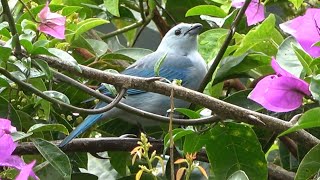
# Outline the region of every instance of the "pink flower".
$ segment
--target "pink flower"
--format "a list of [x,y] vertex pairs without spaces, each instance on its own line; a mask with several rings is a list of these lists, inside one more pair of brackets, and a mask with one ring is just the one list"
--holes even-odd
[[52,13],[50,10],[49,6],[49,2],[47,2],[44,8],[40,11],[39,16],[41,22],[38,28],[41,32],[48,34],[58,39],[65,39],[65,25],[66,17],[63,16],[57,13]]
[[281,24],[280,23],[280,28],[284,31],[292,35],[299,43],[305,51],[313,57],[319,57],[320,55],[320,47],[316,46],[314,46],[314,44],[320,41],[320,9],[310,8],[308,8],[304,16],[300,16],[296,18]]
[[0,137],[4,134],[9,134],[17,131],[15,127],[11,126],[11,121],[8,121],[10,120],[0,118]]
[[0,166],[3,166],[15,168],[21,171],[20,172],[20,173],[16,179],[17,180],[27,180],[29,176],[31,176],[35,179],[39,179],[32,170],[33,165],[34,167],[35,161],[27,165],[25,163],[19,156],[12,155],[12,154],[16,147],[16,145],[13,140],[13,139],[9,133],[16,132],[16,128],[12,126],[11,125],[11,121],[4,119],[0,118]]
[[[259,0],[252,0],[247,9],[245,12],[245,13],[247,17],[247,22],[248,26],[250,26],[258,23],[264,20],[265,19],[264,10],[264,4],[263,6],[260,2],[259,4]],[[246,0],[232,0],[232,6],[236,8],[240,8],[244,5],[245,1]]]
[[308,83],[298,78],[281,68],[273,57],[271,64],[277,75],[271,75],[267,76],[258,82],[256,86],[249,95],[248,98],[260,104],[265,108],[271,111],[278,112],[286,112],[291,111],[300,107],[302,103],[303,97],[306,95],[311,95]]

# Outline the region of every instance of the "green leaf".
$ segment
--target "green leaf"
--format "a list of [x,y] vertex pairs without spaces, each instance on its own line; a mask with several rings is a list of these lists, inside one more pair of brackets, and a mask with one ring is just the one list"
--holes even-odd
[[88,173],[76,172],[78,173],[72,173],[71,178],[71,180],[98,180],[98,177],[92,174]]
[[238,106],[241,107],[251,110],[256,111],[263,109],[260,105],[248,98],[248,96],[252,90],[242,90],[244,91],[239,91],[231,95],[224,99],[222,100],[224,101]]
[[51,80],[53,76],[49,66],[47,62],[41,59],[35,59],[37,60],[32,59],[35,64],[43,71],[41,72],[44,72],[49,80]]
[[202,117],[199,115],[201,114],[197,112],[189,109],[183,108],[175,108],[174,111],[176,111],[186,116],[187,116],[192,119],[196,119]]
[[207,15],[215,17],[220,17],[222,18],[228,15],[223,11],[223,10],[216,6],[212,5],[198,5],[200,6],[196,6],[188,10],[185,16],[187,17],[190,16],[203,15]]
[[263,54],[249,54],[249,55],[246,53],[236,57],[232,56],[226,57],[221,61],[220,67],[217,71],[216,75],[214,79],[213,84],[216,84],[225,80],[235,78],[246,76],[248,76],[248,72],[253,69],[256,68],[270,65],[270,57]]
[[86,32],[91,29],[100,25],[105,24],[110,22],[108,21],[103,19],[97,18],[89,18],[82,21],[77,24],[77,28],[75,32],[75,39],[79,39],[78,38],[82,33]]
[[296,55],[298,58],[298,59],[303,67],[303,70],[307,72],[306,73],[307,75],[311,75],[312,73],[312,71],[310,67],[309,66],[313,60],[312,57],[303,50],[299,48],[292,44],[292,46]]
[[280,134],[279,136],[283,136],[283,135],[297,131],[297,130],[309,128],[320,127],[320,118],[319,120],[320,112],[320,108],[318,107],[319,108],[314,108],[310,110],[309,110],[302,115],[297,123],[292,127]]
[[184,153],[192,153],[200,151],[203,146],[204,148],[205,143],[206,143],[208,138],[206,134],[202,134],[193,132],[194,133],[187,134],[185,137],[184,143],[183,146]]
[[[176,141],[189,134],[195,133],[194,132],[194,131],[189,129],[175,128],[177,129],[173,129],[173,141]],[[164,136],[164,142],[165,150],[168,146],[169,148],[170,141],[169,141],[170,139],[169,134],[166,134],[165,138]]]
[[16,131],[18,132],[11,133],[11,135],[14,141],[16,142],[20,140],[31,136],[33,133],[25,133],[20,131]]
[[71,165],[68,156],[56,146],[50,142],[47,141],[42,139],[32,139],[32,141],[33,143],[40,153],[52,166],[64,179],[71,179]]
[[130,163],[130,153],[126,152],[121,152],[109,151],[108,154],[110,158],[110,162],[112,166],[120,175],[125,176],[129,175],[130,173],[130,171],[127,165],[128,160]]
[[11,103],[9,103],[7,99],[2,96],[0,96],[0,116],[1,118],[5,118],[11,120],[12,123],[13,124],[11,125],[16,127],[18,131],[21,131],[23,127],[21,121],[19,114],[18,115],[17,111],[14,106],[11,105]]
[[61,132],[67,135],[69,134],[68,129],[64,126],[60,124],[37,124],[33,125],[33,126],[29,128],[28,133],[32,132],[36,132],[51,131],[56,131]]
[[290,36],[283,41],[280,46],[278,52],[276,56],[276,59],[280,66],[284,69],[297,77],[300,77],[303,69],[303,67],[300,62],[294,51],[293,46],[301,47],[296,41],[293,37]]
[[319,74],[315,76],[312,76],[310,84],[309,89],[311,92],[312,96],[314,99],[319,101],[320,103],[320,74]]
[[211,167],[212,176],[216,179],[226,179],[235,172],[241,170],[245,172],[250,179],[267,179],[268,172],[267,165],[261,146],[253,130],[248,126],[243,124],[233,123],[225,123],[224,125],[220,124],[216,125],[206,134],[207,138],[206,143],[206,150],[209,160]]
[[313,177],[319,173],[320,165],[320,144],[318,144],[309,151],[305,156],[301,162],[298,168],[295,178],[295,180],[300,180],[313,179]]
[[293,4],[296,9],[299,9],[303,2],[303,0],[289,0],[292,4],[293,2]]
[[0,46],[0,52],[1,50],[0,57],[0,63],[4,62],[8,62],[7,61],[10,56],[12,51],[11,48]]
[[161,66],[166,58],[167,54],[166,52],[160,59],[158,59],[154,66],[154,72],[155,76],[161,76],[159,75]]
[[93,39],[86,39],[86,40],[90,45],[92,48],[94,52],[97,57],[100,57],[105,54],[108,50],[108,44],[103,41],[101,41]]
[[66,16],[68,16],[76,12],[81,9],[83,8],[79,6],[67,6],[63,8],[61,14],[61,15]]
[[104,0],[104,4],[108,11],[113,15],[118,17],[120,16],[119,11],[119,0]]
[[[135,17],[131,11],[128,8],[121,6],[119,7],[120,13],[120,18],[112,18],[111,22],[112,22],[117,29],[121,29],[126,27],[132,24],[137,22],[136,18]],[[123,34],[127,41],[127,46],[132,46],[133,42],[134,43],[136,36],[137,28],[133,28],[135,29],[132,29],[123,33]]]
[[271,56],[277,53],[279,44],[283,41],[283,38],[279,31],[275,28],[275,22],[276,20],[274,15],[270,14],[262,23],[249,31],[245,36],[241,42],[239,46],[239,47],[234,54],[234,56],[238,56],[250,50],[263,53]]
[[30,53],[30,55],[33,50],[33,46],[31,42],[29,40],[25,39],[21,39],[20,42],[23,47],[24,47],[28,54],[29,53]]
[[199,35],[198,41],[199,43],[199,52],[206,61],[207,62],[211,61],[217,54],[222,44],[221,45],[220,39],[224,37],[228,32],[228,30],[224,29],[212,29],[207,31],[206,31]]
[[56,48],[48,48],[48,51],[53,55],[59,58],[60,60],[65,62],[71,65],[77,70],[80,72],[81,72],[81,69],[76,60],[71,55],[64,51]]
[[228,176],[228,180],[249,180],[249,179],[245,172],[241,170],[239,170],[234,173],[229,177]]
[[0,78],[0,88],[5,88],[10,86],[10,85],[7,79],[5,79],[1,77]]
[[115,54],[121,54],[129,57],[135,60],[138,60],[143,57],[153,52],[152,50],[140,48],[125,48],[112,52]]
[[70,104],[69,98],[64,94],[60,92],[56,91],[44,91],[43,93],[48,96],[52,98],[58,99],[59,100],[65,103]]

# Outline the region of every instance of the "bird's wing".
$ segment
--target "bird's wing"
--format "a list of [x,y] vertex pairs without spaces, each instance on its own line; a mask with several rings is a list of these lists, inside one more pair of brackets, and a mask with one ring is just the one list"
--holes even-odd
[[[187,76],[191,66],[192,66],[190,59],[188,57],[184,56],[167,55],[163,63],[160,67],[159,72],[159,76],[171,81],[174,79],[182,80],[182,86],[187,80]],[[123,71],[121,74],[139,77],[149,78],[152,77],[156,77],[155,70],[154,72],[154,67],[157,61],[161,58],[163,53],[153,53],[149,55],[138,61]],[[127,95],[134,95],[138,94],[145,93],[145,91],[134,89],[128,89]],[[110,91],[104,86],[99,87],[100,92],[108,96],[112,95]]]

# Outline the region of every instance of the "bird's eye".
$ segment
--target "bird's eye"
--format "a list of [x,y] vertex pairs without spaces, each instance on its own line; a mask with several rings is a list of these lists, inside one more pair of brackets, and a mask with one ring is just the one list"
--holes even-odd
[[175,35],[177,36],[181,34],[181,29],[177,29],[176,31],[175,29]]

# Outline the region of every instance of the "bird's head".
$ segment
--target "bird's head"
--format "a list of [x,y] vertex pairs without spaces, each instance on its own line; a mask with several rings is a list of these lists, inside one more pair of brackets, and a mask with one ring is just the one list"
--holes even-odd
[[165,51],[169,53],[172,52],[177,53],[183,55],[187,55],[191,52],[195,50],[197,50],[197,36],[200,32],[201,31],[203,26],[201,24],[197,23],[194,24],[180,23],[169,30],[163,38],[158,48],[158,50]]

